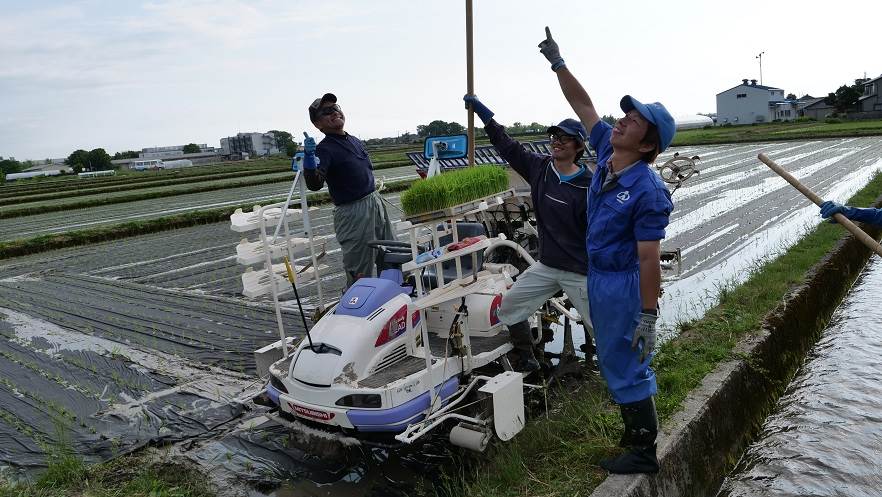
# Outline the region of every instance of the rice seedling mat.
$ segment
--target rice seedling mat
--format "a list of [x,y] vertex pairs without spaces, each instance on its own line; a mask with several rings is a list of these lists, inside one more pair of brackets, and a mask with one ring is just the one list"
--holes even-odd
[[405,217],[405,220],[415,224],[413,225],[445,219],[455,218],[477,213],[487,209],[492,206],[500,205],[507,199],[515,196],[514,190],[510,189],[467,202],[439,210],[414,215]]

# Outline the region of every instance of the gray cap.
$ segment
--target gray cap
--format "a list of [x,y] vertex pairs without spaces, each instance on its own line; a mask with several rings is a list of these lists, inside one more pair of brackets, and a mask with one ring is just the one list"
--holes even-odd
[[337,98],[334,94],[330,93],[326,93],[320,98],[315,99],[309,107],[309,115],[312,123],[316,121],[316,113],[323,103],[328,102],[335,103],[337,102]]

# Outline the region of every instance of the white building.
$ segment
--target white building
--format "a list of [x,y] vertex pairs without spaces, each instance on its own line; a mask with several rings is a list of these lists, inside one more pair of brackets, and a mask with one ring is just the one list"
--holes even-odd
[[[183,148],[184,150],[185,145],[177,145],[173,146],[155,147],[143,148],[139,155],[139,159],[154,159],[177,158],[184,155]],[[208,147],[207,144],[197,144],[200,149],[200,153],[208,153],[216,151],[213,147]]]
[[278,154],[281,153],[277,146],[275,136],[270,133],[262,133],[253,132],[249,133],[239,133],[235,136],[223,138],[220,141],[221,148],[224,156],[236,156],[243,157],[262,156]]
[[717,111],[717,125],[732,124],[732,125],[770,122],[776,120],[791,120],[797,117],[795,101],[785,99],[783,89],[758,84],[756,79],[751,80],[743,79],[741,84],[716,95]]

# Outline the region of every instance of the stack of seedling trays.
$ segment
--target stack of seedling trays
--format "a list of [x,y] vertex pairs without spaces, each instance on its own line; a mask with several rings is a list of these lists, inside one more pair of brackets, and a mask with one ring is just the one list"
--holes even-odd
[[[296,256],[312,254],[316,242],[323,244],[328,237],[314,238],[311,243],[308,232],[304,237],[292,236],[289,223],[302,219],[303,213],[301,209],[289,208],[285,210],[285,217],[278,235],[274,236],[275,230],[281,216],[285,202],[262,207],[256,204],[251,212],[244,212],[239,208],[231,216],[231,230],[242,233],[258,232],[257,240],[243,239],[237,246],[237,262],[248,267],[241,277],[243,286],[242,294],[250,299],[273,293],[273,284],[275,284],[275,297],[293,290],[287,279],[287,274],[283,259],[286,255],[292,262]],[[327,269],[326,265],[292,265],[298,284],[315,280],[322,270]],[[263,269],[255,270],[251,266],[263,263]]]
[[414,224],[425,223],[433,220],[454,218],[480,209],[481,205],[491,201],[499,202],[514,195],[508,188],[509,177],[504,168],[492,165],[471,167],[443,173],[427,179],[415,182],[401,197],[401,204],[407,220]]

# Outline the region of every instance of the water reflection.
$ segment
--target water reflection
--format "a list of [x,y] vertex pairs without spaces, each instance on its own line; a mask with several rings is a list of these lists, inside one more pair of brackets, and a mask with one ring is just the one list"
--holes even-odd
[[875,256],[846,299],[835,313],[829,325],[779,402],[774,413],[765,422],[759,440],[749,447],[733,474],[725,480],[718,496],[879,496],[882,491],[882,366],[882,310],[879,305],[882,282],[882,261]]

